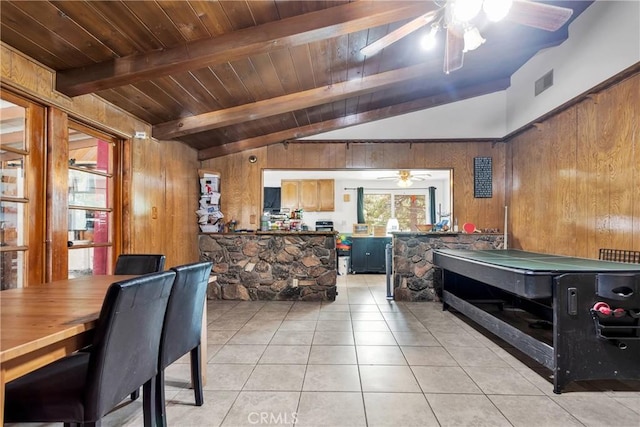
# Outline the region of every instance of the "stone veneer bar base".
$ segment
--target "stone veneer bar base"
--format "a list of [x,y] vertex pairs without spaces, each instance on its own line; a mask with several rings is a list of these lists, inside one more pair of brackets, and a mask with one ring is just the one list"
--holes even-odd
[[441,270],[433,265],[433,249],[469,249],[473,250],[488,249],[502,249],[504,245],[504,236],[500,234],[494,234],[474,233],[470,234],[460,233],[393,233],[393,275],[394,299],[398,301],[440,301],[439,293],[441,289]]
[[209,283],[208,299],[243,300],[275,300],[334,301],[336,296],[337,267],[335,245],[335,233],[304,232],[294,233],[275,232],[250,234],[239,233],[217,234],[200,234],[199,239],[200,259],[213,261],[212,275],[216,278]]

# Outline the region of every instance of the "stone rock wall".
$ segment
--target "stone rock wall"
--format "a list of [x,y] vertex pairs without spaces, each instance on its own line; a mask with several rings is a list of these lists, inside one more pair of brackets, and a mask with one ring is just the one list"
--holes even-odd
[[398,301],[440,301],[439,293],[442,288],[441,283],[441,270],[433,265],[433,249],[470,249],[475,250],[500,249],[504,248],[504,236],[497,234],[439,234],[417,233],[398,233],[393,235],[393,275],[394,299]]
[[335,238],[334,234],[203,234],[199,236],[200,259],[213,261],[212,275],[216,278],[209,283],[208,299],[249,300],[301,300],[312,301],[323,300],[334,301],[336,296],[336,282],[337,272]]

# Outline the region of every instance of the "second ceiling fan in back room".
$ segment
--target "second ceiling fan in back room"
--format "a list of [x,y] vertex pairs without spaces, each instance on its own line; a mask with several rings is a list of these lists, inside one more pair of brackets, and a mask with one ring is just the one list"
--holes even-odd
[[443,71],[447,74],[463,67],[464,53],[476,49],[485,41],[478,28],[477,22],[483,19],[494,22],[506,19],[519,24],[549,31],[555,31],[561,28],[569,19],[573,13],[572,9],[548,4],[525,0],[436,0],[437,9],[420,16],[361,49],[364,55],[371,56],[409,34],[427,25],[431,25],[431,29],[424,39],[423,43],[435,43],[438,35],[444,33],[445,46],[444,51],[444,62]]
[[410,170],[399,170],[397,174],[390,176],[384,176],[376,178],[382,180],[397,180],[396,184],[400,187],[410,187],[414,181],[421,181],[425,180],[425,177],[429,177],[432,175],[428,173],[420,174],[412,174]]

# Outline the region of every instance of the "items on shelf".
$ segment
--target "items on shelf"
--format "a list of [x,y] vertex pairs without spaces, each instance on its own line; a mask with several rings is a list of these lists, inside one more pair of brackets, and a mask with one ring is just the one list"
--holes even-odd
[[220,185],[220,174],[216,172],[199,170],[200,182],[200,193],[199,208],[196,212],[199,218],[198,222],[202,232],[211,233],[220,232],[224,231],[225,224],[223,220],[224,216],[220,209],[220,201],[221,195],[219,191]]
[[350,251],[352,243],[349,237],[345,234],[341,234],[336,236],[336,249],[341,250]]
[[287,231],[308,231],[308,226],[303,221],[303,209],[298,209],[292,210],[288,208],[283,208],[278,212],[273,212],[271,213],[265,212],[262,217],[261,226],[262,231],[272,230]]

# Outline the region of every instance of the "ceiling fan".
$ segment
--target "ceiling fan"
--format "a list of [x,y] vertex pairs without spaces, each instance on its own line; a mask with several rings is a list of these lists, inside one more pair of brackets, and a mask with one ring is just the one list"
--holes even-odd
[[445,31],[444,65],[443,70],[447,74],[462,67],[464,53],[475,49],[485,42],[474,22],[480,15],[481,10],[489,21],[498,21],[504,18],[516,23],[549,31],[555,31],[562,27],[573,14],[573,9],[526,0],[435,0],[436,9],[418,17],[361,49],[361,53],[370,56],[409,34],[431,23],[431,29],[425,38],[424,43],[435,43],[438,32]]
[[432,175],[427,173],[423,174],[412,174],[410,170],[399,170],[397,174],[390,176],[384,176],[376,178],[382,180],[397,180],[397,185],[400,187],[409,187],[413,185],[413,181],[421,181],[425,180],[425,177],[429,177]]

